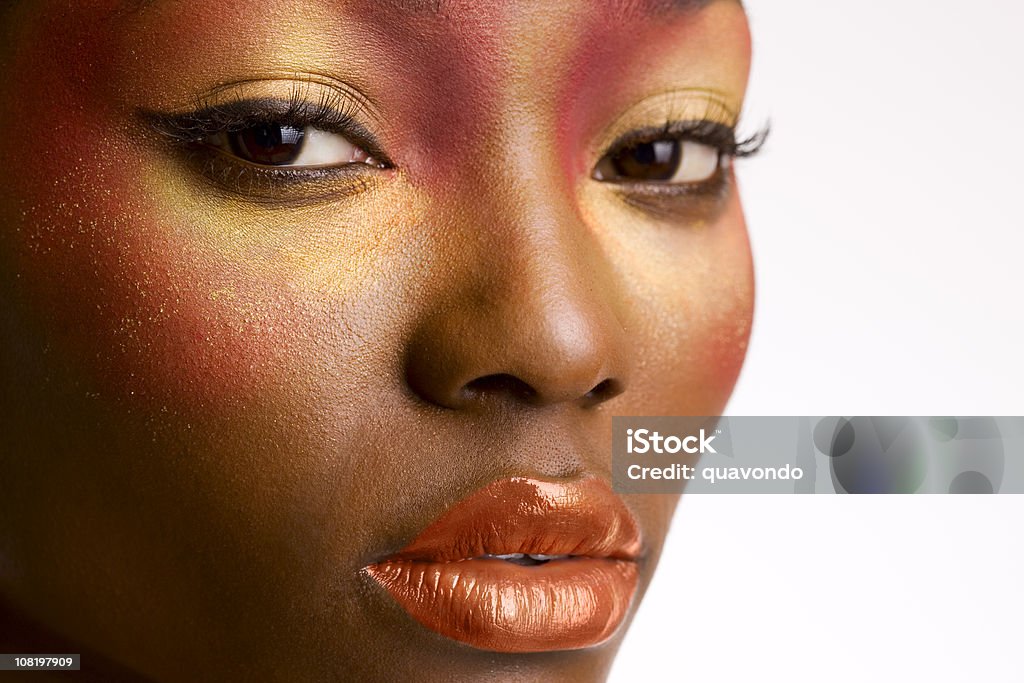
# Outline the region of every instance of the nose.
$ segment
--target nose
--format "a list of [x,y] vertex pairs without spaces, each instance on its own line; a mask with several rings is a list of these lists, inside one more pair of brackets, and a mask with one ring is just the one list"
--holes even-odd
[[[424,401],[449,409],[465,409],[495,402],[531,406],[570,404],[586,409],[599,405],[626,390],[628,362],[624,330],[616,311],[615,287],[606,261],[590,230],[569,202],[551,196],[550,188],[533,188],[516,200],[455,220],[459,245],[455,265],[448,270],[442,296],[409,339],[406,354],[406,380],[410,389]],[[503,215],[502,221],[487,220],[487,216]]]

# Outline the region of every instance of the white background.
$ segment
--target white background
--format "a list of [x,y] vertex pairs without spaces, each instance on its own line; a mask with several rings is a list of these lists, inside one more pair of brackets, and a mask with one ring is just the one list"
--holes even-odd
[[[728,411],[731,415],[1024,415],[1024,171],[1024,39],[1024,5],[1016,0],[746,0],[756,45],[747,116],[748,128],[769,117],[774,129],[764,154],[739,166],[758,276],[757,314],[748,361]],[[1024,681],[1024,496],[963,497],[683,496],[659,571],[616,662],[611,681],[874,681]]]

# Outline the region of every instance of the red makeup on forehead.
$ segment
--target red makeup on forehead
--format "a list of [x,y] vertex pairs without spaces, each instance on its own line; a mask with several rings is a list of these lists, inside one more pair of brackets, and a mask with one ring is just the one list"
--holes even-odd
[[357,0],[340,4],[351,7],[351,15],[360,17],[373,43],[385,46],[383,51],[391,60],[377,84],[385,101],[397,103],[401,110],[395,118],[403,123],[397,132],[406,170],[419,177],[444,178],[461,168],[465,158],[456,152],[467,147],[494,124],[503,80],[509,70],[507,36],[509,19],[515,3],[454,2],[438,0]]

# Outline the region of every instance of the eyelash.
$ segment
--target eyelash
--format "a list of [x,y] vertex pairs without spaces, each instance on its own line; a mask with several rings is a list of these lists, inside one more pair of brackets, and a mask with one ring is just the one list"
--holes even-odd
[[338,93],[322,97],[314,103],[306,99],[301,88],[295,88],[288,99],[239,97],[222,103],[213,104],[203,100],[197,101],[192,112],[174,115],[150,112],[146,115],[158,131],[179,142],[196,144],[213,135],[240,131],[253,126],[272,123],[297,127],[312,127],[345,136],[360,146],[388,167],[392,167],[374,136],[356,120],[355,115],[362,107]]
[[690,141],[716,148],[724,158],[740,158],[753,156],[762,148],[770,130],[766,126],[749,137],[737,140],[735,127],[709,120],[696,120],[694,121],[668,121],[664,126],[634,130],[620,137],[611,145],[605,156],[622,152],[631,146],[662,140]]

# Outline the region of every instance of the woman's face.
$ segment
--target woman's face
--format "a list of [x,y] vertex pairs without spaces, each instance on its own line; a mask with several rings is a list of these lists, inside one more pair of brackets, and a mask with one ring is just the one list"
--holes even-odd
[[[753,285],[747,235],[729,159],[749,66],[748,24],[737,1],[475,2],[456,0],[38,0],[7,9],[2,59],[0,249],[2,408],[0,587],[7,603],[71,642],[155,679],[592,680],[603,676],[655,567],[676,501],[675,496],[615,496],[609,492],[611,415],[715,415],[723,409],[742,363],[752,315]],[[507,541],[501,520],[523,521],[523,549],[539,552],[536,537],[547,537],[559,558],[536,566],[481,556],[518,552],[491,544],[445,560],[479,562],[482,599],[445,597],[433,611],[463,611],[464,630],[388,584],[388,575],[427,529],[492,520]],[[587,586],[573,562],[616,562],[623,574],[609,599],[596,589],[573,604],[565,586]],[[600,545],[615,521],[636,526],[608,552],[564,552],[563,523]]]

